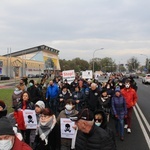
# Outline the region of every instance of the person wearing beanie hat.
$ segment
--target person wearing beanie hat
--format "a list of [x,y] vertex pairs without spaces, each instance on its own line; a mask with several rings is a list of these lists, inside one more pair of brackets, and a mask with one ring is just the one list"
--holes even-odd
[[7,108],[4,102],[5,101],[0,100],[0,118],[7,115]]
[[[39,124],[40,116],[42,112],[45,108],[45,103],[41,100],[40,100],[36,102],[35,105],[35,110],[37,122],[37,124]],[[36,130],[34,129],[32,129],[30,133],[30,143],[31,147],[33,147],[36,134]]]
[[22,141],[21,141],[16,137],[10,122],[8,118],[7,117],[4,117],[0,118],[0,149],[3,150],[31,150],[31,147],[30,147],[25,143]]
[[127,116],[127,109],[125,99],[122,95],[119,89],[117,88],[116,87],[115,94],[112,98],[112,110],[115,117],[115,122],[116,134],[119,135],[120,135],[120,140],[123,141],[124,139],[124,120]]

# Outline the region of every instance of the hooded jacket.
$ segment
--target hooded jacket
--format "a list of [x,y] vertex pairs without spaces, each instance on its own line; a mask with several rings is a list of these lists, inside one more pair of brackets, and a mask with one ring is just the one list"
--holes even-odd
[[102,110],[97,110],[94,112],[94,116],[97,114],[101,114],[103,118],[103,120],[100,126],[100,128],[104,129],[112,139],[114,143],[115,147],[116,145],[115,136],[113,131],[107,126],[107,117],[104,111]]

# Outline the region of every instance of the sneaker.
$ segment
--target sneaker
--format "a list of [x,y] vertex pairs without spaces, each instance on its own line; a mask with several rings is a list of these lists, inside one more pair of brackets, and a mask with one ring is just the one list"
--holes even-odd
[[126,124],[125,123],[124,128],[127,129],[128,125]]
[[131,129],[129,128],[127,128],[127,133],[131,133]]

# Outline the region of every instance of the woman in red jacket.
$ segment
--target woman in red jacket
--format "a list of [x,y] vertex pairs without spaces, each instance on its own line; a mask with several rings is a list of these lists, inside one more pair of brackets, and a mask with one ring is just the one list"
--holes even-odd
[[23,111],[26,109],[34,110],[34,105],[30,100],[30,96],[29,92],[25,91],[25,93],[24,91],[21,97],[21,100],[20,101],[15,109],[14,116],[16,120],[16,122],[18,126],[18,127],[21,131],[23,138],[27,144],[30,144],[30,129],[26,129],[23,115]]

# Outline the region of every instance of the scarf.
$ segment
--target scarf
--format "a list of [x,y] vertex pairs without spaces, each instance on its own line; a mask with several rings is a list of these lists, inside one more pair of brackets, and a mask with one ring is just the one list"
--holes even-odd
[[48,122],[44,125],[43,126],[40,122],[39,125],[38,129],[37,127],[36,136],[39,132],[39,135],[42,141],[45,141],[45,145],[49,144],[48,143],[48,136],[50,132],[51,132],[54,127],[56,123],[56,120],[55,115],[53,115]]

